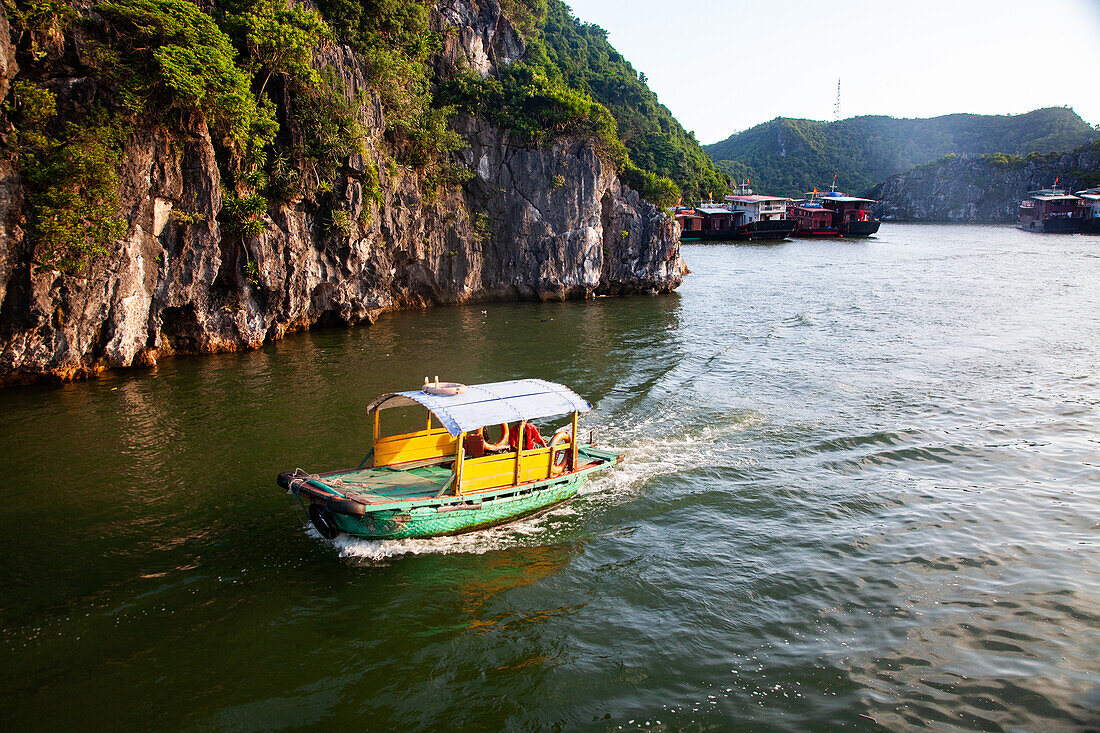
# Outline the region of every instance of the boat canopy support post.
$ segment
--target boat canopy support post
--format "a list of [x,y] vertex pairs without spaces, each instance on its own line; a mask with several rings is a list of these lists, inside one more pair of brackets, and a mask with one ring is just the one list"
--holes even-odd
[[518,439],[517,444],[514,473],[514,478],[513,485],[519,485],[521,478],[522,457],[525,439],[527,420],[522,420],[519,425]]
[[577,470],[578,452],[578,419],[579,413],[573,410],[572,416],[571,441],[571,455],[570,470],[573,471]]
[[375,444],[379,440],[380,434],[380,409],[375,409],[373,412],[373,441]]
[[462,432],[457,438],[456,457],[454,467],[454,481],[455,495],[459,497],[462,493],[462,477],[464,464],[465,442],[466,433]]

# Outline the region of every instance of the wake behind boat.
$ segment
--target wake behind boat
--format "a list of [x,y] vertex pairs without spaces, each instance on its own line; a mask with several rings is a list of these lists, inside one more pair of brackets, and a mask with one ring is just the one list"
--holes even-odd
[[[534,378],[468,386],[437,381],[418,390],[384,394],[367,406],[374,422],[372,448],[357,468],[318,474],[297,471],[278,474],[278,484],[306,504],[308,516],[318,532],[330,540],[342,532],[365,539],[421,538],[459,533],[516,519],[572,497],[590,473],[616,465],[622,456],[576,441],[578,415],[591,409],[588,402],[563,385]],[[425,408],[425,429],[388,436],[382,435],[381,412],[386,409],[419,406]],[[571,425],[556,431],[550,440],[544,440],[531,420],[567,415],[572,417]],[[494,443],[487,435],[489,426],[499,426],[500,435]]]

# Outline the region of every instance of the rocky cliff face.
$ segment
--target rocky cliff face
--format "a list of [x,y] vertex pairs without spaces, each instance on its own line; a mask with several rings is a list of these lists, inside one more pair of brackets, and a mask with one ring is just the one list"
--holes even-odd
[[958,157],[916,168],[894,176],[867,192],[868,197],[878,200],[877,215],[885,220],[943,222],[1016,222],[1018,205],[1028,191],[1051,186],[1058,177],[1060,186],[1072,191],[1092,185],[1100,169],[1100,144],[1094,143],[1069,152],[1018,159],[992,156]]
[[[265,232],[252,237],[229,236],[219,227],[222,187],[212,138],[201,124],[181,139],[154,128],[137,130],[125,144],[121,173],[120,208],[129,230],[113,251],[76,276],[34,265],[22,232],[22,186],[12,165],[0,165],[0,383],[84,377],[109,368],[151,365],[165,355],[251,348],[316,323],[369,323],[385,310],[496,299],[562,299],[675,289],[685,274],[674,221],[625,187],[586,139],[562,139],[543,147],[527,146],[479,118],[461,117],[451,123],[467,144],[456,156],[474,175],[463,184],[446,184],[427,195],[417,172],[394,164],[382,108],[351,49],[336,45],[316,54],[315,65],[333,70],[349,100],[369,100],[359,107],[359,122],[367,134],[366,156],[351,155],[333,189],[335,205],[301,198],[267,213]],[[433,11],[433,23],[447,35],[438,64],[462,64],[484,73],[523,54],[523,45],[494,0],[442,0]],[[4,92],[18,70],[7,33],[0,33],[0,92]],[[351,232],[332,227],[332,205],[345,209]],[[370,195],[367,171],[378,170],[380,195]],[[0,5],[0,32],[7,27]]]

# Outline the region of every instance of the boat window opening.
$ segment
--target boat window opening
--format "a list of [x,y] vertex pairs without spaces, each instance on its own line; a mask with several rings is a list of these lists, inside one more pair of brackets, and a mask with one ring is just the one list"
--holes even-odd
[[430,414],[426,409],[418,405],[378,410],[377,413],[380,417],[378,438],[386,438],[434,429],[442,429],[441,424],[434,418],[426,418],[426,413]]

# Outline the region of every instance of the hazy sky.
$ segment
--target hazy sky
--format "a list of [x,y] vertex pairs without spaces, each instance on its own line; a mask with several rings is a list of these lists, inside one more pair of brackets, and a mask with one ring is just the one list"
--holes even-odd
[[1046,106],[1069,106],[1091,124],[1100,123],[1100,0],[908,1],[825,0],[769,2],[765,0],[566,0],[579,19],[608,29],[610,42],[648,79],[648,83],[678,120],[703,143],[717,142],[736,132],[780,116],[832,120],[838,77],[841,81],[841,117],[878,113],[898,117],[926,117],[957,112],[1015,114]]

